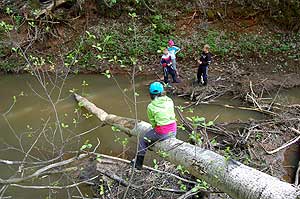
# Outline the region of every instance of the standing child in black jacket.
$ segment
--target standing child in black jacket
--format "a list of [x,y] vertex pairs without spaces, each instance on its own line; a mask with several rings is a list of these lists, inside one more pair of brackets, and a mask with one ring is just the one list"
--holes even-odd
[[211,53],[209,51],[210,46],[207,43],[203,48],[203,52],[202,52],[199,60],[197,60],[199,64],[198,68],[197,77],[197,81],[199,85],[201,81],[201,76],[203,80],[203,85],[206,86],[208,82],[208,68],[212,60],[211,55]]

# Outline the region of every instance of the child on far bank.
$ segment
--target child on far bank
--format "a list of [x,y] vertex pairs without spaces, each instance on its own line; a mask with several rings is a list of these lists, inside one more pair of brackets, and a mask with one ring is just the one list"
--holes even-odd
[[[203,50],[198,61],[199,67],[198,65],[197,80],[198,84],[202,83],[202,85],[206,86],[208,82],[208,68],[212,60],[211,56],[212,57],[210,52],[209,51],[210,47],[207,43],[205,46],[204,44]],[[201,82],[201,78],[203,79],[203,83]]]
[[173,81],[173,83],[177,83],[176,72],[177,71],[173,68],[171,55],[166,47],[163,52],[164,54],[162,56],[161,61],[160,63],[163,68],[164,78],[164,83],[167,84],[169,83],[169,73],[172,77]]
[[171,56],[172,64],[173,68],[176,72],[177,77],[179,75],[176,64],[176,55],[181,49],[179,47],[175,46],[175,44],[173,40],[169,40],[168,45],[168,47],[169,45],[168,50]]

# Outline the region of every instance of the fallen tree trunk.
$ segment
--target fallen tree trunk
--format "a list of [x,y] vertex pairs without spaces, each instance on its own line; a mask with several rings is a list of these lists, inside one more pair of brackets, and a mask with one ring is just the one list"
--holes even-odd
[[45,8],[41,10],[35,18],[37,19],[42,15],[43,15],[52,10],[67,2],[71,1],[69,0],[53,0],[55,1],[50,1],[50,4]]
[[[300,190],[290,184],[264,173],[233,160],[227,160],[222,156],[212,151],[201,148],[179,140],[175,138],[172,138],[158,143],[153,146],[153,150],[158,151],[163,151],[168,153],[166,159],[175,164],[179,164],[183,166],[194,176],[204,180],[214,187],[226,193],[230,196],[236,199],[295,199],[300,198]],[[79,95],[75,94],[75,97],[78,102],[89,111],[97,116],[104,123],[115,126],[126,133],[135,136],[142,135],[150,129],[151,125],[147,122],[141,121],[136,122],[134,119],[117,116],[106,112]]]

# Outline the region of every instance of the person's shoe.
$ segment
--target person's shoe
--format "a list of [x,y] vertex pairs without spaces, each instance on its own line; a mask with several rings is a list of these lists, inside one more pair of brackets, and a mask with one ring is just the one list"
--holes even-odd
[[135,160],[134,158],[131,162],[132,167],[133,166],[135,166],[136,169],[141,170],[142,170],[143,163],[144,159],[144,156],[138,155],[137,156]]

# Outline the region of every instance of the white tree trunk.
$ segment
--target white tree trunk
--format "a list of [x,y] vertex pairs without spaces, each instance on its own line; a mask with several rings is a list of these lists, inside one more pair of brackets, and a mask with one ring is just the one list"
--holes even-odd
[[[179,164],[183,166],[194,176],[204,180],[214,187],[226,193],[233,198],[238,199],[296,199],[300,198],[300,191],[292,185],[269,175],[247,166],[239,162],[232,160],[227,160],[222,156],[212,151],[201,148],[174,138],[169,139],[158,143],[153,146],[154,151],[163,151],[168,153],[167,159],[174,164]],[[137,126],[134,119],[127,118],[109,114],[84,98],[79,95],[75,94],[76,100],[89,111],[94,114],[103,122],[107,124],[116,126],[126,133],[134,136],[141,135],[148,131],[152,127],[149,123],[142,121],[138,121]]]

